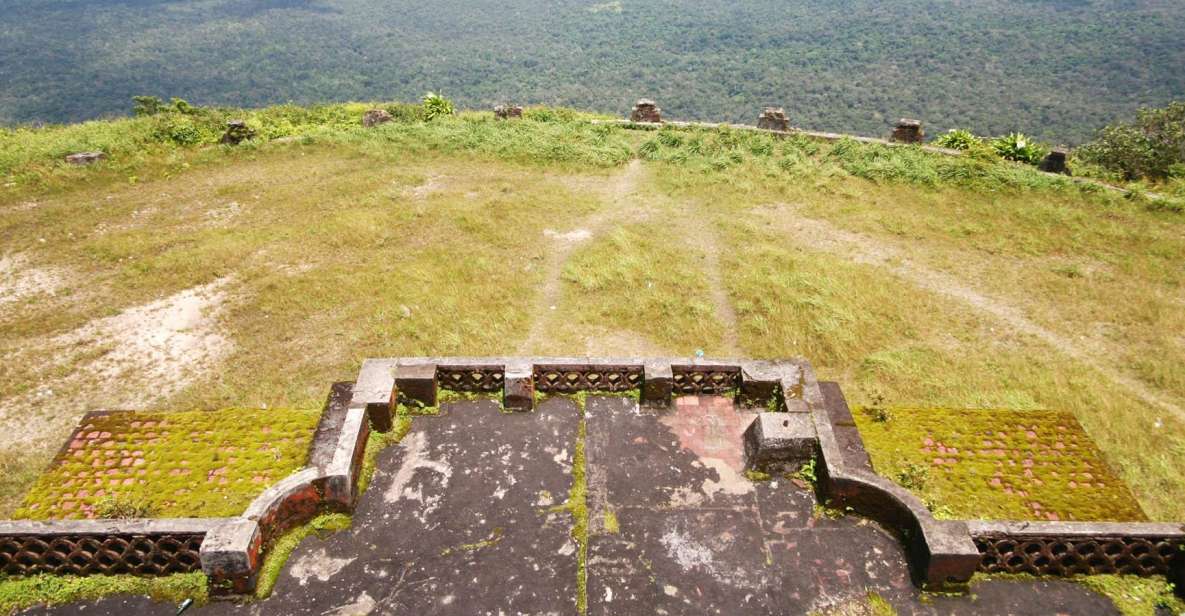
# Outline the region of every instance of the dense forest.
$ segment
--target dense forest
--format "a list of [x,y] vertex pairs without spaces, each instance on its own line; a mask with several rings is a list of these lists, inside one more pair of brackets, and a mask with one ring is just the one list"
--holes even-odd
[[989,136],[1018,129],[1047,141],[1077,145],[1103,125],[1132,115],[1139,105],[1159,105],[1185,94],[1185,3],[1175,0],[740,0],[733,2],[698,0],[439,0],[427,3],[401,0],[0,0],[0,124],[60,122],[129,113],[133,94],[182,97],[196,104],[251,106],[271,103],[385,99],[417,100],[425,91],[442,91],[463,107],[487,107],[503,101],[561,105],[623,114],[640,95],[656,98],[669,118],[754,122],[761,105],[784,105],[796,126],[880,136],[898,116],[921,117],[932,135],[957,125]]

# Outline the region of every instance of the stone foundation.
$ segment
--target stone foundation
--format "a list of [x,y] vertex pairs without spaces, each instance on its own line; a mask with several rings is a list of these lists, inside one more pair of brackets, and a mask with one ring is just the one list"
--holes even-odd
[[499,105],[494,107],[494,113],[495,119],[501,120],[520,119],[523,117],[523,109],[521,106],[513,105]]
[[782,108],[766,107],[762,112],[758,119],[757,128],[761,129],[779,131],[789,131],[789,121],[783,109]]
[[660,123],[663,121],[661,115],[661,110],[653,100],[647,99],[639,99],[632,110],[630,118],[631,122],[646,123]]
[[921,121],[910,119],[902,119],[898,121],[890,140],[897,143],[914,144],[919,144],[923,142],[924,138],[924,133]]

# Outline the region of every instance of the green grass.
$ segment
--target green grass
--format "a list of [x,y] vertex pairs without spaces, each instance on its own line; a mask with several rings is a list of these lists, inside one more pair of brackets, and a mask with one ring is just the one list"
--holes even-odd
[[1057,411],[1017,411],[982,409],[854,408],[853,413],[876,471],[910,489],[935,510],[960,519],[1096,521],[1144,521],[1146,517],[1126,485],[1108,467],[1096,447],[1071,414]]
[[[1067,577],[1068,580],[1079,584],[1108,598],[1123,616],[1157,616],[1162,613],[1179,614],[1185,611],[1185,602],[1174,593],[1173,585],[1161,576],[1144,578],[1136,576],[1105,575]],[[1026,574],[977,574],[973,579],[972,593],[976,582],[990,580],[1000,580],[1018,582],[1031,582],[1036,578]]]
[[278,409],[226,409],[218,411],[171,412],[121,412],[93,416],[80,426],[61,453],[30,490],[14,517],[20,519],[57,519],[107,517],[218,517],[239,515],[261,491],[305,465],[309,446],[320,412]]
[[[100,379],[90,367],[111,348],[62,341],[94,321],[215,280],[230,280],[216,330],[235,344],[213,370],[194,373],[177,392],[153,403],[160,408],[312,408],[320,404],[326,383],[352,377],[364,357],[398,355],[508,355],[524,351],[632,355],[723,353],[731,329],[738,354],[761,358],[806,355],[824,378],[839,380],[852,403],[916,407],[1062,409],[1073,414],[1152,519],[1185,519],[1185,423],[1108,375],[1119,374],[1180,407],[1185,394],[1179,366],[1185,361],[1184,285],[1185,217],[1149,202],[1100,192],[1011,163],[930,155],[920,150],[699,129],[646,131],[588,124],[574,114],[535,109],[533,121],[496,123],[479,113],[424,124],[409,116],[369,132],[353,126],[363,107],[252,111],[296,141],[251,143],[238,148],[161,142],[147,120],[6,133],[0,223],[6,254],[21,254],[25,269],[57,272],[64,282],[53,294],[33,295],[5,305],[0,324],[0,402],[13,409],[6,430],[45,427],[0,449],[2,502],[11,510],[79,412],[75,399],[101,408],[143,392],[145,383]],[[1074,348],[1020,332],[986,312],[898,273],[905,266],[941,274],[1004,305]],[[58,154],[110,144],[111,160],[91,168],[67,168]],[[592,236],[564,247],[545,231],[567,233],[582,228]],[[858,253],[827,243],[837,231],[850,234]],[[737,318],[734,325],[721,308],[721,297]]]
[[270,596],[281,573],[290,556],[304,539],[310,536],[322,537],[330,533],[346,529],[351,525],[352,520],[351,516],[338,513],[327,513],[316,516],[308,522],[289,531],[275,540],[267,547],[258,576],[258,584],[256,588],[256,597],[261,599]]
[[44,574],[20,578],[8,577],[0,578],[0,613],[11,613],[37,605],[56,606],[82,601],[93,600],[112,595],[145,595],[156,601],[178,604],[187,599],[193,599],[198,606],[208,601],[206,576],[198,572],[156,578],[147,578],[125,575],[63,576]]

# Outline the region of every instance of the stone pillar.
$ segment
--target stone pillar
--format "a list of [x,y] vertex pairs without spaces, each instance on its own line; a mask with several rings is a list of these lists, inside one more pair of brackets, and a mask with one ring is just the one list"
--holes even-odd
[[500,120],[521,119],[523,115],[523,109],[521,106],[513,105],[499,105],[494,107],[494,114],[496,119]]
[[202,570],[209,580],[209,594],[215,598],[228,598],[254,595],[261,559],[262,536],[258,522],[242,518],[234,518],[208,532],[203,540],[199,554]]
[[673,387],[673,373],[670,363],[664,362],[645,362],[643,369],[643,381],[641,395],[641,403],[647,406],[668,408],[671,402]]
[[1066,164],[1067,151],[1062,148],[1055,148],[1045,157],[1039,165],[1040,170],[1052,173],[1064,174],[1068,175],[1070,174]]
[[394,370],[394,387],[396,391],[396,400],[423,407],[435,407],[437,403],[436,365],[428,363],[418,364],[397,365]]
[[534,402],[533,366],[529,363],[517,362],[512,364],[508,363],[504,368],[504,388],[503,405],[506,410],[520,412],[532,411]]
[[220,142],[229,145],[237,145],[243,141],[253,138],[256,133],[242,120],[230,120],[227,124],[227,129]]
[[922,143],[924,137],[924,133],[921,120],[903,119],[899,120],[892,134],[891,141],[901,143],[909,143],[911,144]]
[[635,105],[629,119],[634,122],[655,123],[661,123],[661,109],[657,107],[655,101],[648,99],[639,99]]
[[364,113],[361,121],[363,126],[367,128],[372,128],[381,124],[389,122],[393,120],[393,116],[385,110],[381,109],[371,109]]
[[789,122],[783,108],[765,107],[758,118],[757,128],[784,132],[789,130]]

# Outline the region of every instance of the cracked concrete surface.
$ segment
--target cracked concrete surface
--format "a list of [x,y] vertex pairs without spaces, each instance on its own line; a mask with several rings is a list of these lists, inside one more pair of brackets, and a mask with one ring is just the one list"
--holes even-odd
[[[589,615],[675,614],[803,614],[843,607],[875,591],[903,614],[1118,614],[1108,600],[1068,581],[982,582],[964,597],[922,597],[912,585],[899,541],[879,527],[857,517],[819,517],[814,494],[782,478],[753,484],[743,477],[740,432],[753,414],[717,397],[681,398],[672,409],[660,413],[641,409],[629,398],[589,396],[585,412],[589,529],[587,598]],[[503,414],[492,401],[448,403],[439,417],[418,417],[402,443],[383,451],[371,489],[362,496],[352,528],[332,535],[306,539],[292,556],[270,599],[245,605],[213,604],[187,613],[205,615],[238,614],[296,616],[530,614],[576,615],[578,549],[572,537],[572,516],[561,508],[571,489],[580,410],[573,400],[555,397],[530,414]],[[28,613],[116,615],[172,613],[172,609],[141,597],[119,597]]]

